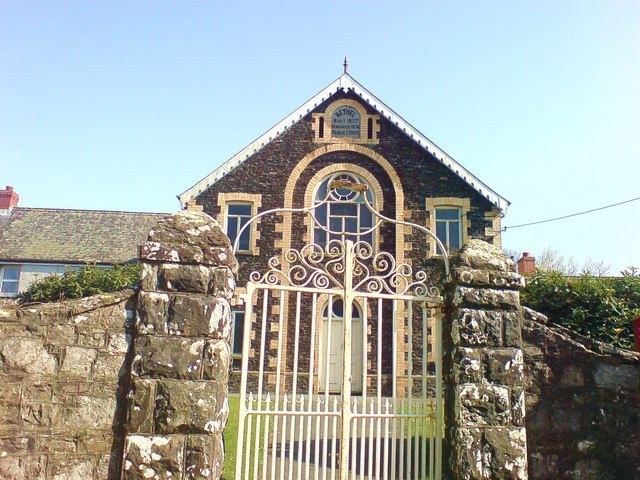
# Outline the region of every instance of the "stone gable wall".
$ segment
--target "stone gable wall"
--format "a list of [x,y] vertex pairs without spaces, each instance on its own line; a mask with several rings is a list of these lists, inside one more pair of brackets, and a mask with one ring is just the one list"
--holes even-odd
[[531,479],[640,479],[640,353],[615,348],[579,335],[559,326],[547,323],[544,315],[525,309],[523,329],[526,389],[527,393],[527,436]]
[[0,478],[4,480],[69,479],[114,479],[119,477],[124,437],[123,426],[130,365],[130,348],[136,297],[132,289],[119,292],[64,302],[12,309],[0,309]]

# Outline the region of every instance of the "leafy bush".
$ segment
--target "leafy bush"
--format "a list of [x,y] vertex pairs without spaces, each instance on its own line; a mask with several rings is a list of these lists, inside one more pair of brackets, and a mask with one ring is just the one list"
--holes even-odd
[[587,274],[577,277],[567,277],[560,272],[539,270],[529,279],[521,297],[522,304],[544,314],[553,322],[559,324],[585,336],[623,348],[634,349],[632,319],[640,315],[640,277],[635,269],[623,272],[623,277],[599,277]]
[[97,266],[93,264],[89,264],[77,270],[68,269],[63,275],[56,274],[43,277],[35,282],[24,292],[19,294],[17,298],[20,303],[45,302],[60,301],[68,299],[79,298],[107,292],[111,292],[135,285],[140,281],[141,264],[124,264],[106,268]]

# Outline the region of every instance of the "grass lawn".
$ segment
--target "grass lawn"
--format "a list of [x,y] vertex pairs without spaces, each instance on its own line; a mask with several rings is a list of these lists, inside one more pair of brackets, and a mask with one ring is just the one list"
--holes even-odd
[[228,422],[224,434],[225,455],[222,476],[222,480],[233,480],[235,473],[236,452],[239,420],[239,403],[240,399],[239,395],[229,395],[229,409],[230,407]]

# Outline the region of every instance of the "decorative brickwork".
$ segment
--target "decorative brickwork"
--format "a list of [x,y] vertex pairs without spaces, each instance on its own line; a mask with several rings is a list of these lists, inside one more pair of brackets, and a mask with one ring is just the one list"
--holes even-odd
[[122,479],[148,479],[173,478],[177,479],[220,478],[224,455],[222,435],[228,416],[228,375],[231,358],[229,341],[232,317],[229,301],[233,296],[235,284],[234,273],[236,266],[228,240],[215,220],[201,212],[188,210],[166,218],[151,231],[148,241],[140,248],[140,257],[143,263],[142,290],[139,295],[131,389],[129,395],[126,439]]

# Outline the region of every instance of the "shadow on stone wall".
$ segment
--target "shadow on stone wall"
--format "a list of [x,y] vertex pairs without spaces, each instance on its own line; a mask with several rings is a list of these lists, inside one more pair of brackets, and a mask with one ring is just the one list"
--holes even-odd
[[548,323],[545,316],[525,308],[523,329],[526,389],[527,393],[527,426],[529,473],[531,479],[566,479],[581,478],[605,480],[610,479],[640,479],[640,354],[597,342],[556,325]]

